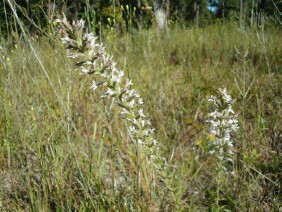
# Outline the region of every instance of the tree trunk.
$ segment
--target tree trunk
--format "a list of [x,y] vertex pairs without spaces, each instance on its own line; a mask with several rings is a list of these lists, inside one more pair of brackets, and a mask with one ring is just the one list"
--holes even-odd
[[[225,17],[225,0],[217,0],[216,3],[218,11],[217,13],[218,17],[222,19],[222,21]],[[239,1],[241,0],[237,0]]]
[[169,20],[170,16],[170,0],[166,0],[166,20]]
[[[115,26],[117,34],[122,34],[123,30],[122,24],[121,20],[118,20],[117,18]],[[120,0],[117,0],[116,3],[116,5],[118,9],[118,13],[119,13],[121,14],[117,14],[122,17],[122,11],[120,10],[121,6]]]
[[30,8],[31,4],[31,0],[27,0],[26,2],[27,14],[30,19],[31,17],[31,6]]
[[257,18],[256,19],[256,23],[257,27],[261,26],[262,25],[264,21],[263,19],[266,5],[266,0],[260,0],[260,2],[258,4],[258,8],[256,14]]
[[221,12],[223,13],[221,14],[223,19],[225,18],[225,0],[222,0],[222,11]]
[[266,0],[260,0],[259,8],[260,12],[261,10],[263,13],[266,7]]
[[48,18],[50,21],[51,17],[51,0],[48,0]]
[[240,0],[240,25],[242,25],[244,21],[243,19],[244,17],[243,12],[243,8],[244,4],[243,0]]
[[157,26],[158,32],[162,37],[166,32],[167,34],[167,25],[166,12],[163,7],[163,0],[154,0],[154,11],[156,19]]
[[252,3],[251,16],[251,25],[255,24],[254,23],[255,7],[255,0],[253,0]]
[[197,27],[199,26],[199,0],[194,0],[194,26]]
[[137,4],[138,14],[137,19],[138,17],[138,27],[141,28],[142,26],[142,0],[138,0]]

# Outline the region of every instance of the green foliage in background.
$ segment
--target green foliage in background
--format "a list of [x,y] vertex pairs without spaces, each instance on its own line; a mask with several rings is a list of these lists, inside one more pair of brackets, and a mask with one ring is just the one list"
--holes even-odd
[[[56,18],[60,18],[63,12],[69,19],[77,20],[83,17],[87,22],[89,28],[99,34],[102,26],[109,24],[109,18],[114,21],[114,27],[119,32],[132,31],[132,29],[151,28],[154,24],[154,3],[158,0],[100,0],[96,1],[92,0],[52,0],[48,1],[39,0],[0,0],[0,29],[2,33],[6,35],[12,32],[17,31],[19,26],[15,21],[15,18],[8,4],[9,1],[12,3],[22,21],[28,28],[30,33],[45,34],[41,31],[49,32],[52,28],[51,24]],[[210,0],[181,0],[177,1],[167,0],[160,0],[163,9],[167,10],[168,20],[170,26],[176,23],[185,26],[194,26],[196,16],[195,7],[196,2],[199,7],[199,26],[203,27],[207,26],[217,20],[238,20],[242,21],[248,25],[261,25],[265,17],[269,17],[273,24],[281,24],[282,1],[278,0],[262,0],[246,1],[242,0],[242,6],[238,0],[222,0],[218,1]],[[212,6],[213,10],[210,9]]]

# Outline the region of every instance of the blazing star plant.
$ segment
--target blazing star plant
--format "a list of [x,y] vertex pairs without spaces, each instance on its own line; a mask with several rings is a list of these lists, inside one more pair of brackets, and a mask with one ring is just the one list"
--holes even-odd
[[217,158],[216,172],[217,172],[215,180],[217,184],[216,191],[216,206],[219,210],[220,206],[219,201],[225,198],[222,197],[222,193],[225,189],[227,184],[231,185],[232,181],[228,176],[235,174],[229,166],[234,164],[234,144],[232,138],[232,134],[236,132],[239,128],[237,118],[237,116],[233,110],[232,107],[235,101],[227,93],[226,88],[223,89],[219,89],[219,92],[222,98],[218,98],[214,96],[211,96],[208,101],[212,103],[214,110],[213,112],[209,113],[209,119],[206,121],[210,123],[210,148],[209,153]]
[[218,90],[221,95],[221,100],[214,96],[211,96],[208,101],[212,103],[215,108],[213,112],[209,113],[209,120],[206,121],[210,123],[210,136],[212,141],[210,153],[218,156],[220,160],[228,159],[232,158],[233,152],[233,146],[234,146],[231,134],[237,131],[238,127],[237,115],[235,113],[232,108],[233,103],[236,101],[232,99],[230,95],[227,94],[226,88]]
[[68,51],[68,57],[73,58],[76,63],[76,69],[83,75],[92,75],[93,77],[91,88],[94,91],[102,87],[104,91],[101,96],[101,98],[107,98],[113,100],[117,106],[121,108],[120,116],[125,120],[127,126],[127,130],[132,141],[138,149],[147,159],[148,163],[152,168],[155,175],[159,182],[164,182],[165,188],[169,187],[166,162],[165,159],[160,156],[157,140],[153,137],[155,129],[152,126],[150,121],[147,115],[145,115],[143,107],[144,102],[140,95],[136,90],[132,88],[133,82],[129,79],[124,79],[124,71],[118,69],[112,56],[107,53],[103,44],[97,42],[97,37],[92,33],[84,33],[85,22],[83,20],[77,21],[73,21],[71,25],[64,16],[63,20],[57,20],[61,27],[59,31],[62,37],[62,43],[64,43]]

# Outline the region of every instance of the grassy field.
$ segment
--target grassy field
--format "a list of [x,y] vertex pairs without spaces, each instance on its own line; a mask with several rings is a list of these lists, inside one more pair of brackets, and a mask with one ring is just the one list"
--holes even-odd
[[[162,155],[166,159],[170,177],[170,189],[162,190],[162,181],[151,187],[150,179],[139,180],[140,169],[144,176],[151,175],[149,168],[144,167],[127,132],[127,124],[120,119],[118,107],[109,100],[101,99],[99,90],[94,91],[90,90],[92,75],[81,76],[75,69],[74,62],[66,56],[66,51],[55,33],[49,37],[28,37],[33,50],[25,38],[21,37],[17,40],[1,40],[0,87],[0,160],[1,174],[0,207],[4,211],[155,211],[159,210],[172,211],[217,211],[221,210],[242,211],[278,211],[282,209],[282,195],[281,191],[282,173],[281,115],[282,79],[282,31],[277,29],[264,29],[238,28],[236,24],[215,24],[205,28],[172,28],[167,37],[159,38],[154,30],[134,32],[120,36],[104,33],[102,40],[108,53],[112,54],[118,68],[124,70],[126,77],[132,79],[133,87],[143,96],[145,113],[152,122]],[[212,109],[208,100],[211,95],[219,97],[218,88],[226,88],[228,92],[236,101],[232,109],[238,114],[239,128],[233,136],[234,141],[232,175],[218,179],[218,163],[214,156],[209,153],[209,124],[206,120]]]

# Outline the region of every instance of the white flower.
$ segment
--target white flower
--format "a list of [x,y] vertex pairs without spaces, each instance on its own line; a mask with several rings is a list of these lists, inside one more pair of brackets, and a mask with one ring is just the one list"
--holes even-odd
[[154,139],[153,141],[153,145],[156,146],[157,144],[157,140]]
[[215,150],[213,149],[214,150],[210,150],[209,153],[211,154],[215,154]]
[[132,89],[130,90],[126,90],[126,92],[128,95],[128,97],[132,97],[134,95],[135,91],[136,90]]
[[105,92],[107,93],[105,93],[100,97],[104,97],[102,98],[109,96],[111,97],[115,95],[116,93],[116,91],[115,91],[110,88],[107,88],[109,89]]
[[119,71],[116,69],[114,70],[113,71],[111,77],[112,82],[115,82],[120,83],[122,78],[124,74],[124,72],[123,71]]
[[133,85],[132,81],[128,79],[127,79],[125,87],[127,88],[132,85]]
[[209,113],[210,118],[211,117],[216,118],[219,116],[220,116],[220,112],[219,114],[217,110],[213,111],[215,112]]
[[88,41],[88,47],[91,49],[93,49],[99,46],[99,44],[96,44],[96,41],[98,37],[94,36],[94,34],[92,33],[85,33],[83,37],[84,41],[85,39],[87,43]]
[[146,120],[141,120],[141,127],[144,128],[146,124]]
[[135,104],[135,100],[133,98],[129,103],[128,101],[128,106],[129,108],[133,108],[134,104]]
[[130,133],[133,134],[137,133],[136,132],[136,128],[133,126],[129,126],[129,128],[128,128]]
[[221,93],[222,97],[225,101],[225,102],[229,104],[233,104],[234,100],[232,99],[230,95],[227,94],[226,88],[222,89],[219,89],[220,93]]
[[124,114],[129,114],[128,110],[126,108],[122,108],[121,114],[123,115]]
[[[215,135],[215,139],[213,142],[213,149],[209,151],[212,154],[216,154],[220,160],[224,160],[226,156],[226,158],[230,158],[233,153],[233,147],[234,145],[232,139],[231,133],[235,132],[239,128],[238,125],[237,116],[233,110],[232,106],[235,101],[227,93],[226,89],[219,89],[222,99],[219,99],[214,96],[209,97],[209,102],[212,102],[215,107],[215,110],[209,114],[210,119],[206,121],[210,123],[210,134]],[[223,147],[223,146],[228,147],[225,153]],[[227,108],[222,108],[225,104]]]
[[138,121],[135,119],[133,119],[132,122],[135,126],[136,125],[138,124]]
[[140,94],[136,92],[135,93],[134,97],[136,98],[140,98]]
[[107,79],[108,75],[107,72],[103,72],[105,73],[100,74],[100,76],[106,79]]
[[115,82],[120,83],[121,79],[122,78],[117,77],[119,76],[113,75],[112,76],[112,82]]
[[138,139],[137,142],[138,144],[143,145],[145,143],[140,139]]
[[80,70],[80,72],[81,70],[80,75],[84,75],[88,74],[89,70],[90,69],[88,69],[83,66],[82,66]]
[[155,132],[153,131],[156,129],[151,129],[149,128],[144,130],[144,134],[147,136]]
[[103,50],[100,51],[102,52],[97,52],[98,56],[100,53],[102,55],[101,58],[102,63],[101,63],[104,67],[100,67],[102,68],[106,67],[104,66],[109,66],[110,65],[112,61],[112,57],[108,55],[104,54],[103,55]]
[[147,117],[144,115],[143,108],[142,108],[138,110],[138,113],[140,117]]
[[121,79],[124,75],[124,71],[118,71],[118,77]]
[[235,113],[231,107],[231,105],[230,105],[227,110],[228,115],[229,113],[234,114],[235,114]]
[[143,105],[141,104],[145,104],[144,103],[142,98],[138,98],[138,104]]
[[97,86],[97,83],[94,81],[92,81],[91,89],[95,90],[96,89],[100,86]]
[[122,104],[123,103],[126,102],[127,99],[126,96],[123,96],[121,99]]
[[212,102],[216,105],[218,105],[218,100],[215,96],[211,96],[208,100],[208,102]]

